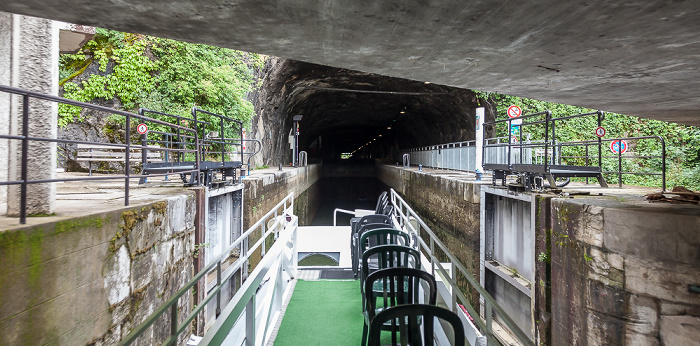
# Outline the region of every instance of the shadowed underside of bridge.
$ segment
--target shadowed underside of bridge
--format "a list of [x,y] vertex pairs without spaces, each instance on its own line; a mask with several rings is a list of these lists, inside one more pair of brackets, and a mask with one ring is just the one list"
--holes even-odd
[[179,2],[143,0],[110,1],[30,0],[5,0],[0,5],[0,10],[90,25],[239,49],[325,65],[464,88],[498,92],[663,120],[700,125],[700,72],[697,67],[700,54],[700,7],[693,1],[644,0],[629,2],[599,0],[572,2],[554,0],[520,1],[327,1],[259,1],[184,0]]

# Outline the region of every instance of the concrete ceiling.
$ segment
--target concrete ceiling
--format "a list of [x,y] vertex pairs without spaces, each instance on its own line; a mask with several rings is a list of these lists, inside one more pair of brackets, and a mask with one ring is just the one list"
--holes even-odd
[[409,0],[405,1],[301,0],[295,1],[245,0],[184,0],[178,1],[146,0],[97,1],[56,0],[2,0],[0,10],[90,25],[239,49],[325,65],[464,88],[491,91],[700,126],[700,5],[695,1],[642,0],[634,1],[601,0],[579,1],[544,0],[520,1]]

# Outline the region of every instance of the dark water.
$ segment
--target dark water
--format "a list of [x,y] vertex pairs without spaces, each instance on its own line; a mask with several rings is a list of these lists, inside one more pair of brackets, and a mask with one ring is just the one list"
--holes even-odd
[[[385,185],[376,178],[322,178],[314,185],[318,185],[318,192],[316,195],[318,199],[318,208],[310,224],[316,226],[333,225],[333,215],[335,208],[339,208],[352,211],[355,209],[367,209],[374,210],[376,206],[377,200],[382,191],[388,191],[389,187]],[[343,213],[337,213],[337,225],[349,225],[351,216]]]

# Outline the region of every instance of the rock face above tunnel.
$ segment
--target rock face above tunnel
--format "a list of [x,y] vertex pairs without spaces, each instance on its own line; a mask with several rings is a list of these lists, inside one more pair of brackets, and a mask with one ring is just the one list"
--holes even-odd
[[[292,116],[304,115],[300,125],[300,149],[308,152],[310,157],[329,158],[339,157],[340,153],[358,151],[355,156],[392,158],[399,149],[474,139],[474,116],[478,103],[475,93],[469,90],[389,77],[277,58],[269,58],[260,88],[253,97],[256,105],[256,114],[252,124],[252,135],[263,142],[262,158],[264,162],[257,161],[256,165],[266,164],[270,165],[289,164],[290,158],[288,136],[293,125]],[[493,119],[493,110],[487,109],[487,119]]]

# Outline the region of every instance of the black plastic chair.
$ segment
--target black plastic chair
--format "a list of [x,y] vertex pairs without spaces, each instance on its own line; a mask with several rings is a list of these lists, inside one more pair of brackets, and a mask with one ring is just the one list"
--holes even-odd
[[[366,345],[369,327],[370,323],[377,313],[394,306],[406,304],[415,304],[426,303],[430,305],[436,305],[437,286],[434,276],[422,270],[413,268],[386,268],[374,272],[366,278],[364,291],[368,292],[364,312],[365,322],[363,330],[362,345]],[[391,330],[391,324],[387,322],[384,326],[384,330]],[[421,297],[427,292],[427,297],[421,303]],[[377,299],[382,301],[381,307],[377,303]],[[424,294],[421,294],[421,286],[424,290]]]
[[358,222],[351,224],[351,259],[353,272],[356,279],[358,275],[360,257],[362,252],[359,249],[359,238],[362,233],[368,230],[380,228],[391,228],[392,226],[391,218],[389,216],[381,214],[372,214],[359,218]]
[[[370,226],[379,224],[371,224],[364,228],[359,234],[360,238],[357,243],[359,245],[355,247],[357,252],[354,257],[359,259],[363,253],[370,248],[380,245],[391,245],[389,244],[408,246],[410,245],[409,235],[405,232],[392,228],[379,227],[375,228]],[[354,268],[356,274],[360,266],[358,259],[358,264],[352,267]]]
[[362,305],[364,309],[366,293],[364,290],[364,282],[370,273],[380,269],[399,267],[405,267],[419,269],[421,260],[420,253],[416,250],[410,247],[399,245],[380,245],[366,250],[362,255],[361,276],[360,274],[362,297]]
[[[455,339],[452,345],[457,346],[465,346],[465,340],[464,328],[461,320],[458,315],[449,310],[436,306],[420,304],[414,304],[412,305],[400,305],[388,308],[378,313],[372,320],[370,324],[368,344],[371,346],[377,346],[381,345],[381,333],[386,322],[390,325],[391,339],[391,345],[404,345],[419,346],[417,345],[431,346],[435,344],[434,335],[435,317],[441,320],[452,326]],[[445,323],[439,323],[444,329]]]

